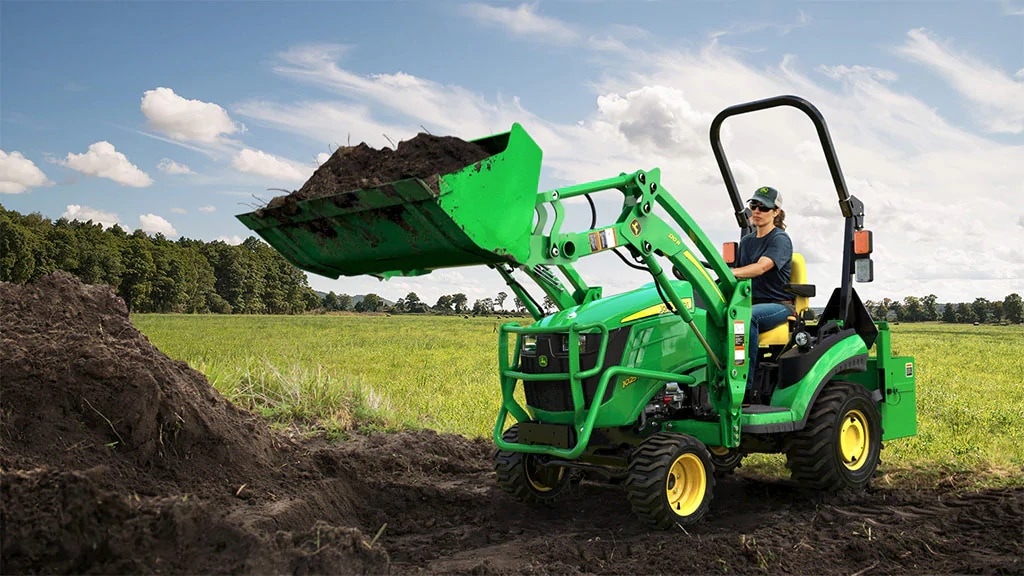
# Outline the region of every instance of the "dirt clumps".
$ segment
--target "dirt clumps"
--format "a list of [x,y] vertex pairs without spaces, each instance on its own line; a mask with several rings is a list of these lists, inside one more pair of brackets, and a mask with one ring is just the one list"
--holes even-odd
[[259,418],[230,404],[196,371],[163,355],[131,325],[125,306],[108,287],[87,286],[60,272],[26,286],[0,284],[0,564],[6,573],[557,574],[733,573],[864,574],[1024,574],[1024,488],[959,491],[953,486],[928,489],[890,488],[880,481],[868,491],[828,496],[804,490],[789,481],[763,479],[742,470],[717,484],[710,513],[704,521],[685,530],[649,531],[632,516],[622,487],[586,480],[552,507],[530,507],[513,501],[494,485],[491,441],[423,431],[354,435],[340,442],[270,430]]
[[492,155],[486,149],[475,143],[451,136],[437,136],[421,133],[412,139],[400,142],[395,149],[388,148],[374,149],[363,143],[356,146],[339,147],[324,164],[320,166],[301,188],[286,196],[280,196],[271,200],[268,207],[273,208],[295,201],[316,198],[364,189],[379,187],[390,182],[412,178],[422,179],[428,186],[437,191],[437,177],[477,163]]
[[[280,502],[306,501],[288,480],[322,477],[295,442],[272,432],[262,420],[225,400],[201,374],[159,352],[130,322],[125,304],[107,286],[86,286],[67,273],[55,273],[29,285],[0,284],[0,365],[2,376],[0,403],[0,470],[2,474],[2,562],[5,573],[54,572],[293,572],[344,565],[372,574],[387,570],[388,558],[382,547],[371,547],[343,510],[336,510],[333,523],[318,525],[316,505],[290,506],[286,515]],[[340,499],[355,498],[346,486],[333,487]]]

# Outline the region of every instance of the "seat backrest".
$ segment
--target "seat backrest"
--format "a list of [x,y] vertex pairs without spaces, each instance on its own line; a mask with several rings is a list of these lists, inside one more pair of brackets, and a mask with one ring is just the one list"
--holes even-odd
[[[791,269],[791,284],[808,284],[805,260],[801,253],[794,252],[792,256]],[[798,317],[802,312],[810,307],[810,298],[803,296],[796,296],[794,302],[795,311]]]
[[[772,345],[786,345],[789,341],[790,322],[784,322],[778,326],[763,332],[759,336],[759,347],[766,347]],[[790,284],[808,284],[805,260],[802,254],[794,252],[792,256]],[[810,297],[795,295],[794,300],[795,313],[797,317],[810,307]]]

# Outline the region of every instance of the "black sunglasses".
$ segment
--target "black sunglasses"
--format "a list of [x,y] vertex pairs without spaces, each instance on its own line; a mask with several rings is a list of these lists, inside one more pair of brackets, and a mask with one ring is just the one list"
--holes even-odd
[[768,212],[772,210],[772,208],[769,208],[764,205],[759,203],[754,202],[749,204],[750,209],[753,211]]

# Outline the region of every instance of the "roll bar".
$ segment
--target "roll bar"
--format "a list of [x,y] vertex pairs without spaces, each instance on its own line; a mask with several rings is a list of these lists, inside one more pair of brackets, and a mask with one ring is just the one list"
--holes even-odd
[[744,205],[721,143],[720,132],[722,124],[728,117],[783,106],[790,106],[802,111],[811,119],[817,132],[839,200],[839,206],[845,220],[842,284],[840,290],[839,310],[840,318],[847,318],[851,299],[853,264],[853,232],[863,228],[864,206],[860,200],[849,194],[825,120],[818,109],[805,99],[791,95],[782,95],[756,101],[734,105],[724,109],[712,121],[710,129],[711,145],[734,209],[737,222],[743,234],[754,231],[749,219],[749,211]]

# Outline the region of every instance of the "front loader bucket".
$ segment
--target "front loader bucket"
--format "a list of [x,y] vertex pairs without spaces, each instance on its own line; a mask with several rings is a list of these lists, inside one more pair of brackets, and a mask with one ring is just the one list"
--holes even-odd
[[472,141],[492,154],[477,163],[440,175],[434,187],[418,178],[394,181],[375,187],[304,200],[287,202],[236,216],[298,268],[333,278],[366,274],[384,277],[423,274],[438,268],[527,261],[542,155],[540,148],[519,124],[513,124],[511,131]]

